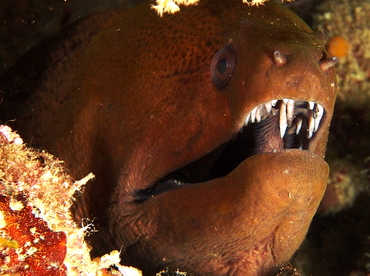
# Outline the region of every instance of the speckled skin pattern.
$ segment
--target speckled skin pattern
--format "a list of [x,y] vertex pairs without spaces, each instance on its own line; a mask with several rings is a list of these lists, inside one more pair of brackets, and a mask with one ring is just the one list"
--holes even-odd
[[[179,13],[158,17],[147,3],[128,11],[119,11],[93,16],[75,24],[60,38],[42,45],[19,63],[18,70],[9,70],[0,82],[1,88],[9,94],[4,100],[3,120],[16,118],[16,122],[9,122],[31,146],[44,148],[64,160],[72,175],[78,179],[93,171],[97,178],[77,198],[73,211],[77,221],[87,217],[95,220],[97,231],[89,238],[94,248],[94,254],[102,254],[113,249],[122,249],[122,263],[139,267],[148,276],[161,269],[182,270],[194,275],[264,275],[275,272],[286,263],[301,243],[325,190],[328,176],[328,166],[323,159],[336,93],[334,68],[322,68],[318,63],[328,58],[321,42],[306,24],[286,8],[271,0],[261,7],[250,7],[237,0],[222,1],[202,0],[198,5],[182,9]],[[319,129],[310,141],[308,150],[293,149],[260,153],[248,158],[224,176],[178,187],[137,201],[137,192],[150,188],[166,175],[206,155],[235,137],[243,126],[246,116],[254,107],[271,100],[284,98],[317,102],[326,109]],[[222,49],[234,57],[235,63],[225,85],[217,83],[210,67],[215,54]],[[277,64],[272,55],[277,50],[288,60]],[[42,57],[35,60],[35,54]]]

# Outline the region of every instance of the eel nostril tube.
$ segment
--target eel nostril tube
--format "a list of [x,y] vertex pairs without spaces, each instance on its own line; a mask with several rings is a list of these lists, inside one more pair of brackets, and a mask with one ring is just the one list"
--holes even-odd
[[326,59],[319,61],[319,65],[321,69],[325,72],[330,68],[334,66],[338,61],[339,60],[335,57],[333,57],[329,59]]
[[277,67],[280,67],[286,64],[287,63],[287,59],[286,56],[285,56],[279,51],[274,51],[273,55],[274,61]]

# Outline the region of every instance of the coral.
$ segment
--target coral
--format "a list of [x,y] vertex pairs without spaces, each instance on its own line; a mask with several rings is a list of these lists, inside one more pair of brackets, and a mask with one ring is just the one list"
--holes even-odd
[[[119,266],[119,251],[114,251],[110,254],[94,260],[90,260],[90,249],[83,238],[90,227],[79,228],[72,219],[69,211],[75,191],[80,189],[93,176],[89,175],[83,179],[75,182],[64,172],[63,163],[45,152],[39,152],[26,148],[21,138],[6,126],[0,126],[0,261],[1,273],[9,274],[34,275],[113,275],[142,275],[135,269]],[[115,265],[119,271],[109,272],[108,267]]]
[[63,263],[66,253],[66,234],[63,232],[54,232],[48,227],[46,222],[39,218],[35,217],[30,206],[24,207],[22,201],[18,201],[12,204],[10,197],[0,196],[0,212],[2,219],[1,235],[2,240],[0,244],[3,248],[0,252],[0,260],[1,272],[6,273],[19,273],[23,275],[31,275],[35,273],[40,276],[45,275],[66,275],[66,267]]
[[319,213],[328,214],[335,214],[345,209],[352,207],[355,200],[360,193],[364,192],[365,188],[363,184],[364,180],[358,172],[357,167],[351,162],[345,159],[343,160],[338,159],[330,161],[330,165],[331,169],[330,172],[330,176],[328,186],[322,201],[318,210]]
[[[162,17],[164,13],[169,13],[171,14],[176,12],[180,10],[179,6],[177,5],[184,5],[186,6],[198,3],[200,1],[198,0],[156,0],[156,5],[152,5],[152,7],[158,14],[158,15]],[[269,0],[242,0],[244,4],[245,3],[252,6],[254,5],[258,6]],[[284,0],[289,2],[293,1],[295,0]]]
[[370,0],[326,0],[320,1],[313,18],[313,29],[324,33],[327,41],[327,49],[331,55],[338,56],[339,62],[337,66],[338,86],[338,97],[331,125],[327,154],[327,160],[331,168],[330,181],[318,213],[315,217],[306,238],[292,263],[301,270],[303,275],[370,275],[370,263],[369,259],[370,245],[369,239],[370,227],[369,221],[370,215],[367,211],[370,207],[370,179],[369,174],[370,138],[370,44]]
[[328,40],[338,36],[349,42],[349,50],[347,55],[339,58],[339,63],[337,67],[338,83],[339,87],[338,100],[349,106],[368,106],[370,102],[370,19],[370,0],[327,0],[317,7],[317,12],[314,16],[313,24],[313,28],[324,33]]

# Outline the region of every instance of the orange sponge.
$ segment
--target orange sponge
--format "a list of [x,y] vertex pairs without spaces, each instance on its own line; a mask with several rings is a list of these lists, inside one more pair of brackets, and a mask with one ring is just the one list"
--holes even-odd
[[334,36],[328,41],[327,48],[328,53],[332,56],[340,58],[346,56],[349,50],[349,43],[344,37],[340,36]]

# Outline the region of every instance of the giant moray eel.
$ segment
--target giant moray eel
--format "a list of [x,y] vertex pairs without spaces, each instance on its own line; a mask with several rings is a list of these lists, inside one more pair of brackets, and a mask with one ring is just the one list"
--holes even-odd
[[72,175],[78,179],[93,171],[96,178],[77,199],[73,212],[77,221],[86,218],[93,219],[98,231],[89,237],[95,256],[116,248],[122,250],[122,263],[140,268],[147,276],[163,268],[186,271],[194,275],[266,275],[275,272],[286,263],[301,243],[326,187],[329,166],[323,159],[336,94],[334,65],[336,61],[325,52],[322,42],[305,23],[287,8],[271,0],[261,7],[250,7],[239,0],[201,0],[198,5],[182,9],[179,13],[158,17],[147,3],[126,11],[118,11],[92,16],[75,24],[58,38],[40,45],[2,78],[0,88],[7,92],[2,107],[2,119],[18,131],[31,146],[44,148],[65,161]]

